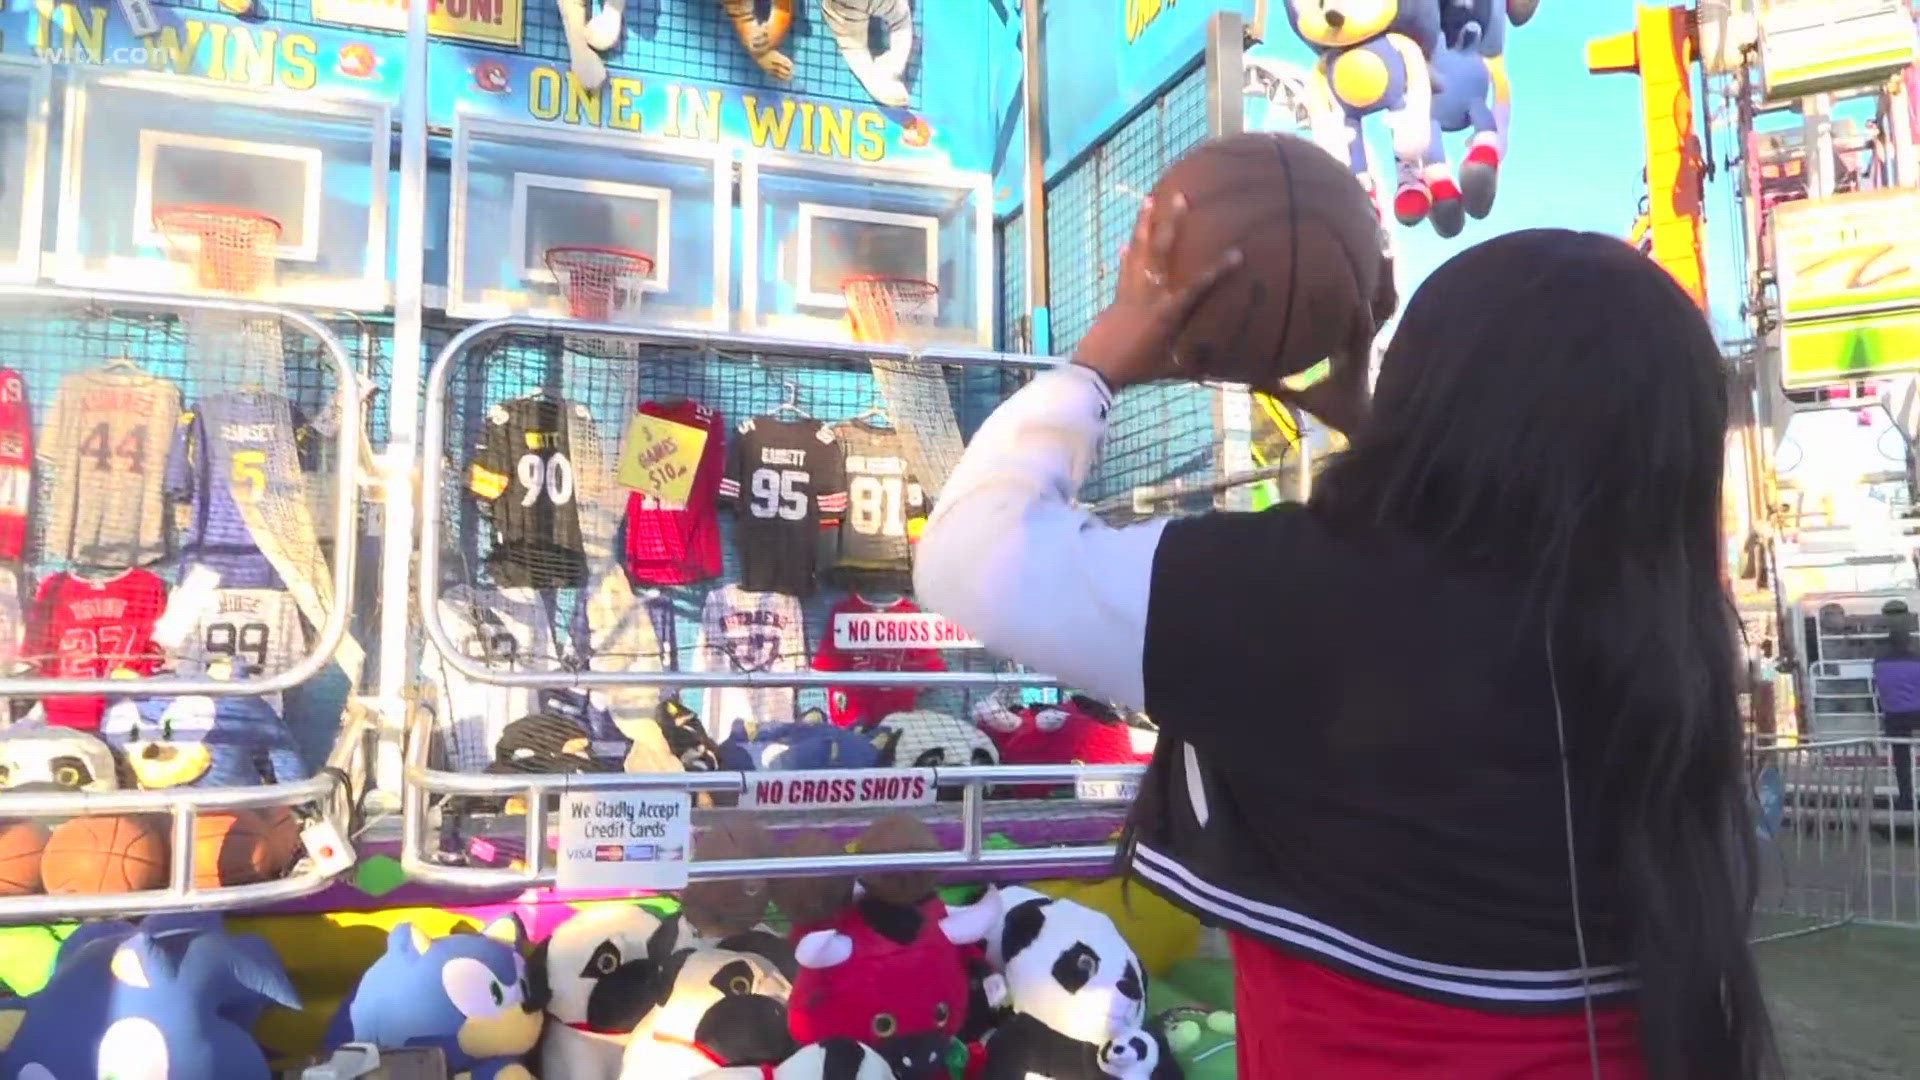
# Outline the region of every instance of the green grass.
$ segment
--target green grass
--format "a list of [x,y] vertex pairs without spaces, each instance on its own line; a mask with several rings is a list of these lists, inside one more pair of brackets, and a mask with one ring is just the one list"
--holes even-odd
[[1757,950],[1789,1076],[1793,1080],[1904,1080],[1920,1075],[1920,931],[1855,925],[1757,945]]

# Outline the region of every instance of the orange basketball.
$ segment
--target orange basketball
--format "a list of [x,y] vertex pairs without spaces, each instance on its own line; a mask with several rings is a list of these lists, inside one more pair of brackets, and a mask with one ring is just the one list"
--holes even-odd
[[291,867],[301,853],[300,822],[288,807],[268,807],[254,811],[259,815],[267,841],[272,876],[278,876]]
[[41,864],[48,837],[47,831],[37,823],[25,821],[0,822],[0,895],[22,895],[40,892],[42,883]]
[[88,894],[134,892],[163,887],[168,877],[168,847],[163,825],[149,818],[101,816],[68,820],[56,826],[49,835],[41,865],[43,887],[49,893]]
[[277,870],[275,844],[267,822],[260,813],[248,808],[229,812],[198,815],[195,822],[195,850],[194,883],[198,889],[254,883],[273,877]]

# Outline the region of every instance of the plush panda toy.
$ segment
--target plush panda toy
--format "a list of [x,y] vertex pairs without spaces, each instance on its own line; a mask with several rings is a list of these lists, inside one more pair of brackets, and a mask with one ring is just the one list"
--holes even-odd
[[623,1055],[619,1080],[689,1080],[723,1067],[769,1065],[787,1060],[796,1051],[788,1025],[787,1006],[797,965],[791,948],[783,939],[759,930],[723,940],[716,945],[682,950],[667,959],[657,977],[659,1003],[636,1027]]
[[952,922],[977,931],[990,963],[1005,976],[1008,1013],[986,1044],[986,1076],[1022,1076],[1030,1080],[1180,1080],[1181,1072],[1162,1035],[1147,1028],[1146,1007],[1147,976],[1136,955],[1108,917],[1073,901],[1053,899],[1028,888],[1007,887],[990,890],[976,905],[953,912]]
[[851,1039],[832,1039],[806,1046],[778,1066],[753,1066],[718,1069],[703,1075],[697,1080],[894,1080],[895,1074],[883,1057],[875,1050]]
[[614,905],[586,910],[568,919],[536,947],[528,963],[531,998],[544,1003],[548,1018],[538,1051],[542,1076],[575,1080],[616,1080],[621,1071],[623,1053],[636,1027],[655,1007],[659,973],[678,945],[681,927],[678,915],[662,916],[639,905]]

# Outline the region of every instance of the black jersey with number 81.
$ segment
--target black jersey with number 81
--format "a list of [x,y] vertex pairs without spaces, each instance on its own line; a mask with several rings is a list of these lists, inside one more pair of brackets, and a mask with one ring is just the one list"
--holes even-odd
[[498,586],[544,588],[580,586],[586,582],[572,437],[575,426],[592,423],[584,407],[548,396],[532,396],[499,403],[489,410],[469,466],[468,487],[496,533],[487,563]]

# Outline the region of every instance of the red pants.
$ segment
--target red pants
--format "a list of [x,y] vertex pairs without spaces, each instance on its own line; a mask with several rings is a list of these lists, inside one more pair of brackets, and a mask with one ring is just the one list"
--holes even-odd
[[[1408,997],[1278,951],[1258,941],[1235,936],[1232,942],[1235,967],[1238,1073],[1241,1080],[1592,1080],[1584,1012],[1548,1016],[1502,1016]],[[1644,1080],[1633,1012],[1612,1007],[1595,1013],[1603,1080]]]

